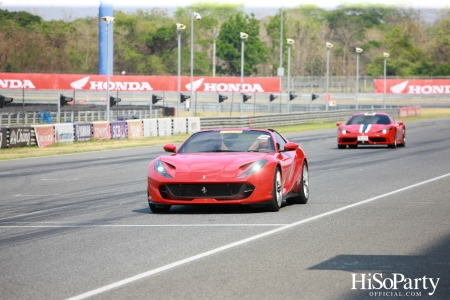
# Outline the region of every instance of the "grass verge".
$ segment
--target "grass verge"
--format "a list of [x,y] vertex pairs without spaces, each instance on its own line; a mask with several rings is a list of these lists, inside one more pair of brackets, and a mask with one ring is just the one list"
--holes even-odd
[[[40,148],[33,146],[22,148],[14,148],[0,149],[0,160],[6,160],[56,155],[98,151],[138,147],[161,145],[168,143],[182,143],[189,135],[186,134],[182,135],[176,135],[164,137],[152,137],[136,139],[110,140],[94,140],[86,142],[76,142],[64,144],[58,143],[44,148]],[[319,123],[309,123],[300,125],[275,127],[276,130],[281,133],[287,133],[336,128],[335,122],[321,122]],[[438,118],[446,118],[450,117],[450,108],[421,108],[421,116],[402,118],[402,121],[407,122],[419,120]],[[344,123],[346,120],[342,120]]]

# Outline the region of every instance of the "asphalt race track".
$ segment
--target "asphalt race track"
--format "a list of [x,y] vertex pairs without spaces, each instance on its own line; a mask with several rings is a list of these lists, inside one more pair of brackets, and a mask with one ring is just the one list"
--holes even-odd
[[162,146],[26,159],[0,162],[0,299],[7,299],[189,299],[441,299],[449,299],[450,291],[450,118],[410,122],[406,121],[407,137],[406,148],[389,149],[384,147],[337,150],[335,129],[285,135],[292,141],[298,142],[308,155],[310,170],[310,199],[307,205],[285,205],[276,213],[269,213],[259,208],[236,206],[174,206],[168,214],[151,214],[146,201],[146,174],[149,161],[164,153]]

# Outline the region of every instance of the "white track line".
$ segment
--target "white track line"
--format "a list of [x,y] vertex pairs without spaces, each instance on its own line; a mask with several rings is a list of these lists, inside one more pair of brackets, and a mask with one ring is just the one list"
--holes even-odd
[[450,172],[446,174],[421,182],[381,195],[371,198],[349,205],[312,217],[296,222],[284,226],[270,231],[247,238],[221,247],[195,255],[179,261],[174,262],[169,264],[119,281],[67,299],[68,300],[78,300],[83,299],[105,292],[141,279],[179,266],[220,252],[235,247],[242,245],[267,236],[280,232],[305,223],[309,222],[361,205],[389,196],[412,188],[438,180],[450,176]]
[[[256,227],[261,226],[259,227],[274,226],[285,226],[288,224],[188,224],[154,225],[116,225],[112,224],[110,225],[105,224],[101,225],[0,225],[0,228],[87,228],[110,227]],[[15,223],[14,221],[10,223]]]

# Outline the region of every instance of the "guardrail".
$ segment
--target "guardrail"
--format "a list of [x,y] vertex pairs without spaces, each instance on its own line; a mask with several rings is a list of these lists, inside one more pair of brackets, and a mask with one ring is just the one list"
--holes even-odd
[[[239,127],[262,128],[271,128],[281,126],[297,125],[314,122],[332,122],[345,121],[357,111],[354,110],[339,110],[341,111],[305,112],[301,113],[279,114],[272,114],[238,117],[201,117],[201,129],[209,129],[225,127]],[[390,108],[381,110],[387,113],[390,114],[393,118],[397,118],[399,114],[399,108]],[[380,111],[380,109],[366,109],[363,111],[373,112]]]
[[[277,113],[254,115],[238,117],[218,117],[200,117],[201,121],[201,127],[206,129],[222,127],[270,127],[296,125],[312,122],[329,121],[343,121],[357,111],[353,109],[343,110],[299,112],[284,114]],[[57,123],[57,112],[48,112],[47,117],[38,112],[19,112],[17,113],[0,113],[0,126],[12,126],[38,124],[46,124]],[[61,123],[69,122],[73,123],[86,122],[104,121],[106,117],[105,111],[99,110],[95,111],[74,111],[61,113]],[[136,119],[161,118],[161,110],[152,111],[152,116],[149,110],[116,110],[111,112],[111,120],[122,120],[130,116]],[[384,109],[368,107],[360,109],[363,111],[384,111],[396,118],[399,114],[399,108],[390,108]]]
[[[59,123],[57,120],[57,112],[53,111],[26,111],[22,112],[6,112],[4,113],[0,112],[0,126],[15,126],[20,125],[43,124]],[[69,122],[74,123],[85,122],[102,121],[106,120],[106,112],[103,110],[78,110],[76,111],[64,111],[60,112],[60,122]],[[162,113],[161,109],[153,110],[150,114],[150,110],[146,109],[135,109],[131,110],[110,110],[110,120],[121,120],[133,117],[135,119],[158,118],[162,117]]]

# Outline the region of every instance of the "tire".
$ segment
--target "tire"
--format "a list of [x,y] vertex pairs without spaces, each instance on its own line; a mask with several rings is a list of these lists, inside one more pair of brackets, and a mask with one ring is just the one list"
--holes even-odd
[[344,145],[338,144],[337,147],[338,145],[338,149],[345,149],[346,147],[346,145]]
[[397,146],[396,131],[394,134],[394,141],[393,143],[388,145],[389,148],[395,149]]
[[294,197],[290,198],[286,200],[288,204],[305,204],[308,202],[309,196],[309,176],[307,164],[306,164],[304,160],[302,168],[302,176],[298,195]]
[[406,145],[406,131],[407,130],[403,129],[403,134],[402,143],[397,145],[399,146],[397,147],[405,147]]
[[281,175],[280,169],[277,167],[274,174],[274,178],[272,186],[272,199],[270,203],[266,206],[267,211],[274,212],[278,212],[282,204],[282,191],[283,189]]
[[[151,204],[149,203],[150,210],[154,213],[166,213],[170,210],[171,206],[172,205],[156,204]],[[147,200],[149,197],[149,192],[147,189]]]
[[171,205],[157,204],[151,204],[149,203],[150,210],[154,213],[166,213],[170,211]]

